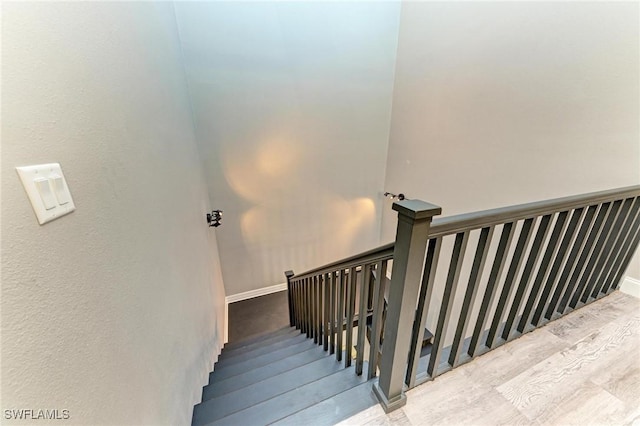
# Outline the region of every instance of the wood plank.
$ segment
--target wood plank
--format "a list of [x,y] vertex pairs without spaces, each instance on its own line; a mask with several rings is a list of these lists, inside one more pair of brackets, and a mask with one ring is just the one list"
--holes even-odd
[[498,391],[529,419],[533,421],[543,415],[548,408],[570,397],[574,393],[576,388],[583,385],[596,370],[607,368],[612,353],[619,351],[621,347],[628,345],[640,336],[640,318],[625,318],[608,324],[601,329],[594,332],[574,345],[552,356],[496,388]]
[[330,356],[288,371],[281,374],[214,398],[206,400],[195,406],[193,415],[194,423],[198,423],[202,418],[211,421],[221,418],[282,394],[306,384],[320,379],[342,370],[342,365]]
[[271,339],[279,335],[289,334],[295,331],[296,329],[292,327],[285,327],[280,330],[246,339],[236,342],[225,343],[222,353],[227,353],[256,344],[257,344],[268,339]]
[[402,408],[412,424],[440,424],[445,425],[478,424],[492,425],[499,424],[524,424],[529,423],[505,398],[489,385],[473,380],[465,374],[459,374],[457,369],[450,373],[444,374],[429,382],[415,388],[407,392],[407,398],[408,404]]
[[331,426],[356,414],[371,407],[378,405],[378,401],[373,392],[371,382],[365,382],[348,390],[336,395],[308,408],[297,412],[272,424],[282,426],[288,425],[293,426],[305,425],[324,426]]
[[544,329],[538,329],[483,355],[466,364],[459,369],[447,374],[454,374],[459,370],[474,380],[496,387],[515,377],[551,356],[569,347],[571,345]]
[[257,382],[277,375],[292,369],[320,359],[328,357],[328,354],[320,350],[314,346],[314,347],[307,350],[278,361],[259,368],[249,370],[241,374],[230,377],[226,379],[217,379],[203,388],[203,400],[209,399],[244,387]]
[[214,380],[221,380],[235,375],[240,374],[252,369],[258,368],[277,361],[286,357],[309,349],[315,346],[312,339],[305,339],[305,340],[297,344],[274,351],[221,369],[219,370],[215,369],[210,375],[210,383]]
[[228,366],[251,359],[264,354],[286,347],[305,341],[307,337],[298,332],[290,335],[280,336],[271,340],[265,340],[263,344],[228,355],[218,360],[215,367],[217,369]]
[[598,329],[612,321],[640,309],[640,300],[616,291],[610,295],[590,304],[588,309],[579,309],[568,314],[560,321],[556,320],[547,324],[544,329],[572,345],[585,338]]
[[624,347],[616,356],[609,359],[608,368],[602,369],[595,372],[590,380],[623,402],[629,407],[635,407],[640,408],[640,363],[636,360],[640,359],[640,339],[636,339],[629,345]]
[[316,381],[302,386],[279,396],[257,404],[213,422],[208,422],[204,419],[196,425],[210,424],[235,426],[240,425],[264,425],[277,421],[306,408],[325,400],[365,382],[365,378],[354,374],[353,368],[345,369]]
[[598,386],[588,381],[584,385],[576,389],[565,399],[553,403],[546,407],[539,417],[535,419],[538,424],[559,425],[574,425],[578,426],[587,425],[618,425],[625,424],[624,420],[627,414],[627,410],[624,403]]

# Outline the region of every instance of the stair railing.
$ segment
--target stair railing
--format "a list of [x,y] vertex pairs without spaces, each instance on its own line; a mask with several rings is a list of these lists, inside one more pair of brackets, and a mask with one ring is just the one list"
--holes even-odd
[[[326,340],[325,324],[331,337],[342,323],[333,313],[343,311],[338,299],[347,301],[346,325],[353,324],[350,296],[360,281],[360,312],[372,312],[372,330],[369,377],[375,376],[375,367],[379,365],[379,378],[373,389],[386,412],[401,407],[406,401],[405,390],[427,381],[509,341],[608,294],[617,288],[640,242],[640,185],[442,218],[433,220],[441,211],[439,207],[417,200],[405,200],[394,203],[392,208],[398,212],[396,242],[303,274],[287,276],[290,288],[292,323],[310,336]],[[429,352],[425,354],[420,341],[430,312],[435,319],[434,339]],[[386,267],[392,258],[393,270],[388,291],[388,309],[383,313]],[[362,355],[365,339],[359,335],[367,327],[358,327],[357,354]],[[380,360],[376,346],[383,336]],[[371,270],[376,270],[376,280],[371,281]],[[379,335],[384,317],[384,336]],[[374,300],[367,305],[372,288]],[[462,273],[464,264],[468,265],[468,273]],[[476,249],[467,251],[469,244]]]
[[[289,291],[289,305],[290,323],[322,346],[339,361],[343,360],[342,348],[345,347],[347,352],[344,361],[345,367],[352,365],[351,347],[355,348],[355,368],[358,375],[363,373],[367,324],[369,324],[369,358],[367,374],[368,378],[375,377],[380,347],[373,343],[381,340],[385,286],[388,263],[393,255],[394,244],[388,244],[361,254],[311,270],[303,274],[295,275],[290,271],[285,272]],[[354,345],[354,329],[357,325],[357,332]]]

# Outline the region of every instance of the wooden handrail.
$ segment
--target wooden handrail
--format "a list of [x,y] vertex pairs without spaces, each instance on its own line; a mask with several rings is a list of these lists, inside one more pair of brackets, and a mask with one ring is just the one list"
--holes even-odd
[[345,258],[305,272],[303,273],[294,275],[291,279],[298,279],[344,269],[348,269],[355,266],[359,266],[365,263],[372,263],[381,260],[389,259],[393,257],[393,253],[395,242],[392,242],[376,248]]
[[462,231],[481,228],[538,216],[568,210],[586,205],[597,204],[618,199],[632,197],[640,195],[640,185],[627,187],[553,199],[522,204],[439,218],[433,220],[429,234],[430,238],[434,238],[457,233]]
[[[430,238],[434,238],[457,233],[465,230],[476,229],[537,216],[544,214],[550,214],[579,207],[588,204],[597,204],[621,198],[640,196],[640,184],[616,189],[600,191],[578,195],[491,209],[439,218],[435,218],[432,222],[429,234]],[[379,260],[392,258],[395,241],[369,250],[310,270],[296,275],[292,278],[302,278],[329,272]]]

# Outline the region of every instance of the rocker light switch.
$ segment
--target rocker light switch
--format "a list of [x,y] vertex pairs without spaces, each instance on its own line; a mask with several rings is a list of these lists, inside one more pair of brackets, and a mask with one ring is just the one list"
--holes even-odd
[[68,203],[71,201],[70,194],[62,176],[55,174],[48,178],[54,190],[57,200],[58,204],[63,205]]
[[49,179],[42,178],[38,178],[34,180],[35,183],[43,203],[45,209],[48,210],[55,208],[58,204],[53,194],[49,183]]
[[59,163],[52,163],[42,165],[19,167],[16,168],[39,223],[44,224],[74,211],[75,207]]

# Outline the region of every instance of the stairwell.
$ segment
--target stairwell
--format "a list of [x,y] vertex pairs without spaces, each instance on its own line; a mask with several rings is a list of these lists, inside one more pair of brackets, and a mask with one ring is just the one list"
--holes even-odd
[[372,391],[371,380],[367,380],[366,375],[356,376],[354,366],[347,367],[294,327],[287,327],[277,331],[239,342],[226,344],[209,378],[209,384],[203,388],[202,401],[194,407],[192,424],[196,426],[207,425],[301,425],[305,424],[332,425],[378,403]]
[[[335,424],[379,402],[386,413],[406,405],[405,389],[413,389],[566,315],[615,292],[640,242],[640,185],[453,216],[431,222],[441,208],[418,200],[404,200],[392,205],[399,215],[396,242],[299,274],[286,270],[290,327],[225,346],[203,391],[202,402],[194,407],[192,425]],[[436,274],[444,239],[453,243],[445,252],[443,274]],[[475,250],[466,251],[471,232],[476,232]],[[437,312],[437,321],[427,327],[428,312]],[[472,268],[460,279],[465,256]],[[388,263],[393,261],[393,272],[388,280]],[[456,291],[462,305],[455,309]],[[431,297],[436,287],[441,299]],[[496,253],[489,254],[493,243]]]

